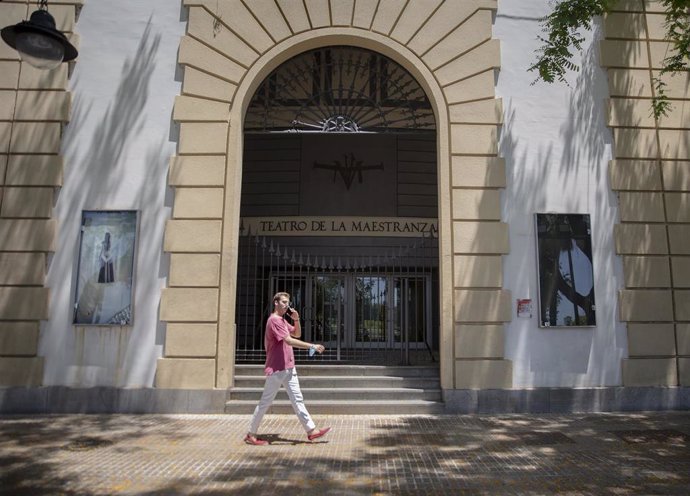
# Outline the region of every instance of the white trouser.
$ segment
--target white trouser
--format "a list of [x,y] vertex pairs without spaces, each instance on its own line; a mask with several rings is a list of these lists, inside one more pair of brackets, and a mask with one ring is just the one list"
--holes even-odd
[[264,415],[271,405],[282,384],[285,387],[289,398],[292,404],[293,409],[303,427],[307,433],[314,429],[315,425],[311,417],[304,404],[303,396],[301,391],[297,374],[295,367],[281,371],[275,372],[267,377],[261,399],[254,412],[251,421],[249,431],[252,435],[256,435],[260,424]]

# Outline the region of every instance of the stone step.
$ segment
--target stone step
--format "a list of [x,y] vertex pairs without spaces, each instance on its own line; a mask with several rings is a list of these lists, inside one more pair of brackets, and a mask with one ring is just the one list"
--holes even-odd
[[[438,366],[390,366],[368,365],[334,365],[329,364],[325,365],[306,365],[298,364],[297,369],[300,377],[316,375],[327,376],[386,376],[409,377],[433,377],[438,378],[439,374],[439,370]],[[263,375],[264,366],[256,364],[242,364],[235,366],[235,372],[236,376],[250,376]]]
[[[326,364],[325,364],[298,364],[297,368],[300,375],[320,375],[377,376],[386,376],[439,377],[439,370],[438,366],[393,366],[371,365]],[[258,374],[263,375],[264,364],[241,364],[235,366],[235,371],[236,375],[254,375]]]
[[[370,376],[329,376],[303,375],[299,374],[300,387],[304,389],[315,388],[331,388],[335,389],[352,388],[372,389],[373,388],[405,388],[440,389],[440,382],[438,378],[428,377],[420,377]],[[235,387],[246,388],[263,388],[265,380],[264,376],[255,375],[257,376],[235,376]]]
[[[376,400],[397,401],[414,400],[441,401],[442,397],[440,389],[403,388],[301,388],[306,402],[325,400]],[[235,387],[230,390],[229,401],[242,400],[249,400],[258,403],[264,388],[254,387]],[[282,388],[276,397],[277,400],[288,400],[287,393]]]
[[[431,414],[444,412],[438,366],[398,366],[331,364],[300,364],[297,368],[307,407],[313,414]],[[225,413],[251,414],[258,403],[265,383],[263,365],[257,364],[236,365],[234,386],[228,391]],[[294,414],[285,390],[280,390],[269,412],[280,414]]]
[[[392,401],[364,400],[317,400],[311,401],[307,398],[305,403],[311,415],[383,415],[387,414],[410,415],[441,414],[446,410],[442,402],[419,400]],[[252,414],[258,401],[242,400],[234,400],[226,404],[225,412],[229,414]],[[268,413],[277,414],[286,414],[295,415],[289,400],[275,400]]]

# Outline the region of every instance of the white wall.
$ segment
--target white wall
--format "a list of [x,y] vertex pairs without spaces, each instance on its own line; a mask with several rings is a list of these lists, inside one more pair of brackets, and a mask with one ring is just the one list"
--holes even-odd
[[[536,37],[541,32],[538,19],[549,12],[549,0],[501,0],[495,21],[494,37],[501,40],[501,68],[497,85],[497,97],[503,99],[505,121],[500,139],[500,155],[506,158],[508,184],[502,195],[504,221],[510,225],[510,254],[504,258],[504,285],[513,295],[513,321],[506,326],[506,358],[513,361],[513,384],[515,388],[550,386],[577,387],[621,385],[621,360],[627,353],[625,326],[617,320],[617,291],[622,285],[622,261],[614,253],[613,226],[617,221],[617,199],[608,186],[607,166],[611,156],[612,137],[605,125],[605,101],[608,93],[606,72],[598,66],[598,41],[601,37],[601,22],[597,22],[584,47],[580,72],[569,75],[569,85],[538,83],[534,85],[535,73],[526,71],[536,59],[534,51],[540,45]],[[597,327],[593,328],[539,328],[538,323],[538,294],[534,216],[536,212],[587,213],[591,215]],[[517,318],[515,301],[519,298],[532,298],[534,315],[531,319]]]
[[[64,185],[57,198],[54,215],[59,225],[56,251],[49,267],[47,283],[51,290],[50,317],[42,326],[39,355],[45,357],[44,384],[78,386],[108,385],[115,386],[152,386],[157,359],[162,353],[164,326],[158,322],[160,289],[166,285],[168,258],[162,251],[164,223],[170,217],[171,191],[166,185],[169,157],[175,153],[175,131],[171,118],[174,97],[181,92],[176,63],[180,37],[184,34],[185,23],[181,19],[181,2],[173,0],[87,0],[75,28],[80,36],[79,56],[70,83],[73,100],[71,121],[65,129],[62,150],[65,161]],[[100,327],[76,328],[72,323],[81,210],[132,209],[141,212],[135,268],[134,325],[130,327]]]

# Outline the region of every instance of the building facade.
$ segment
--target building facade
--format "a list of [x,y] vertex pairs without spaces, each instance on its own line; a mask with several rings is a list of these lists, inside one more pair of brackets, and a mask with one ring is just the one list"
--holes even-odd
[[[260,354],[256,331],[272,292],[288,287],[304,315],[310,338],[329,342],[333,361],[407,353],[435,356],[447,411],[609,410],[689,407],[690,372],[690,86],[687,73],[666,79],[673,110],[659,120],[650,116],[653,81],[667,52],[662,5],[654,0],[623,0],[587,34],[578,72],[569,75],[569,85],[531,84],[540,18],[549,11],[548,0],[150,0],[52,0],[48,9],[81,52],[76,62],[45,73],[32,68],[3,44],[0,54],[0,410],[222,411],[227,390],[234,384],[236,364]],[[25,20],[34,8],[32,1],[4,0],[0,5],[3,26]]]

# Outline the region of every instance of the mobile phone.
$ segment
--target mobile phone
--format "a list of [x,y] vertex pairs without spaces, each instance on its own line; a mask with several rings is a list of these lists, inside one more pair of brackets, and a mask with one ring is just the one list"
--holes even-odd
[[291,315],[293,311],[292,307],[288,306],[286,310],[286,311],[285,315],[289,316]]

